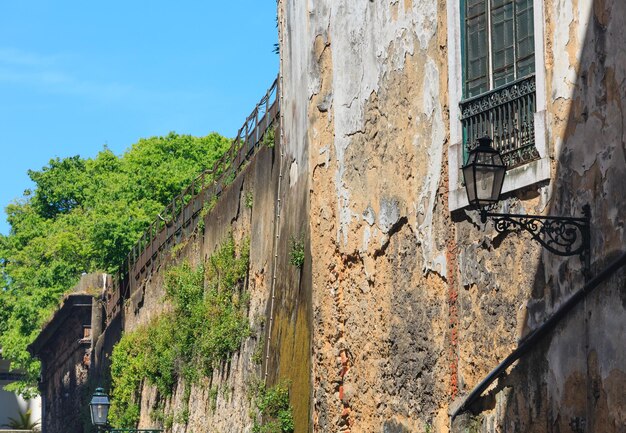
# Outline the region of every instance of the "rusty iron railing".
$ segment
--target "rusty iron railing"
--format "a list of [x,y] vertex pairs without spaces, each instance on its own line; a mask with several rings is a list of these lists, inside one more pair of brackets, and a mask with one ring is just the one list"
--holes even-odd
[[243,124],[228,151],[209,169],[204,171],[192,181],[190,185],[174,198],[149,226],[128,254],[113,282],[114,289],[112,293],[108,294],[106,315],[108,320],[115,316],[120,310],[122,300],[129,297],[158,262],[162,254],[174,245],[180,242],[194,231],[201,217],[204,206],[219,197],[225,187],[232,182],[250,159],[261,146],[264,136],[273,126],[278,117],[279,110],[278,79],[276,79]]
[[536,93],[535,76],[533,75],[513,82],[484,94],[471,98],[460,103],[464,140],[464,160],[470,150],[474,148],[478,139],[486,135],[492,137],[494,147],[499,150],[506,165],[511,168],[539,158],[538,152],[535,146],[534,123],[534,115],[536,108]]

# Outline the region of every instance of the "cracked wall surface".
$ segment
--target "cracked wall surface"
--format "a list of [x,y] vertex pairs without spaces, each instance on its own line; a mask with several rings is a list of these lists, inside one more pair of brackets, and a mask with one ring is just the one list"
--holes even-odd
[[284,87],[298,90],[284,96],[294,119],[285,119],[285,128],[309,145],[310,213],[309,221],[312,268],[313,339],[312,356],[313,430],[326,432],[369,431],[419,431],[428,425],[446,425],[445,397],[449,387],[448,332],[447,241],[453,232],[448,214],[431,212],[436,208],[446,209],[443,160],[446,143],[446,112],[445,35],[440,30],[445,19],[442,5],[437,2],[386,2],[281,2],[287,21],[282,50],[296,55],[283,58]]
[[[450,423],[449,414],[498,363],[584,284],[581,259],[552,256],[523,233],[497,234],[492,223],[482,224],[475,212],[448,211],[449,177],[447,165],[450,131],[459,121],[448,117],[449,63],[447,2],[431,0],[395,0],[371,2],[281,0],[278,5],[285,19],[281,40],[287,135],[308,149],[308,161],[298,161],[298,169],[308,175],[312,305],[312,429],[321,432],[446,432],[459,427]],[[502,212],[581,216],[583,204],[592,204],[592,273],[600,271],[616,253],[625,250],[624,136],[625,67],[624,2],[617,0],[548,0],[534,3],[539,10],[545,71],[538,72],[545,102],[545,137],[551,178],[513,192],[499,205]],[[626,356],[623,346],[625,328],[624,279],[616,276],[579,306],[547,338],[497,380],[473,408],[469,423],[485,432],[623,431],[626,408],[623,396]]]
[[[172,432],[250,431],[248,383],[256,375],[269,383],[288,382],[296,432],[479,432],[490,433],[623,432],[626,424],[626,276],[623,271],[613,276],[566,316],[552,332],[497,379],[464,415],[451,422],[450,416],[480,381],[584,284],[583,260],[550,255],[524,233],[498,234],[491,221],[483,224],[475,211],[449,210],[449,199],[459,185],[450,186],[451,130],[459,131],[459,119],[450,118],[449,93],[456,84],[449,81],[455,56],[448,45],[450,5],[457,0],[315,1],[279,0],[281,122],[279,147],[262,150],[239,178],[228,188],[208,217],[205,232],[178,249],[178,256],[199,264],[231,231],[237,244],[250,236],[251,252],[248,286],[251,296],[250,318],[256,333],[209,381],[191,388],[189,426],[175,422]],[[545,139],[551,177],[509,194],[498,204],[501,212],[579,216],[585,203],[591,206],[591,275],[597,273],[626,248],[625,219],[626,138],[624,106],[626,96],[626,4],[621,0],[535,0],[542,27],[545,70],[538,72],[545,102]],[[123,328],[130,331],[163,311],[163,266],[125,303]],[[150,413],[159,398],[152,387],[143,388],[141,426],[151,426]],[[166,403],[167,412],[175,415],[185,409],[183,386]],[[289,264],[294,241],[304,242],[304,266]],[[256,367],[249,362],[258,345],[263,344],[264,364]],[[252,211],[243,205],[248,192],[254,193]],[[210,388],[223,389],[212,406]]]

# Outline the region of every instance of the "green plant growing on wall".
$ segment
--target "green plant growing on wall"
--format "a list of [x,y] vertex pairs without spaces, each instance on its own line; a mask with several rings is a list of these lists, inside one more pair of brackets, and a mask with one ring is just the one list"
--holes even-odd
[[251,191],[247,191],[245,195],[245,206],[249,209],[251,209],[253,205],[253,192]]
[[171,429],[173,425],[174,421],[174,414],[165,414],[165,405],[163,401],[159,401],[157,406],[154,410],[150,412],[150,417],[152,421],[158,423],[167,429]]
[[111,392],[111,399],[113,403],[110,410],[110,419],[112,424],[124,427],[134,426],[138,420],[140,410],[138,402],[139,392],[145,376],[144,355],[143,349],[147,348],[146,335],[140,332],[133,332],[124,334],[113,350],[111,357],[111,375],[113,379],[113,386]]
[[275,127],[271,126],[265,132],[261,141],[261,142],[264,146],[272,148],[275,144],[275,133],[274,128]]
[[231,169],[229,173],[224,177],[224,181],[223,182],[224,186],[230,185],[236,178],[237,174],[235,170],[236,169]]
[[217,203],[217,198],[214,194],[209,200],[205,202],[198,216],[199,219],[197,227],[200,232],[204,231],[205,225],[205,219],[209,212],[214,208]]
[[219,388],[216,386],[212,386],[209,391],[208,396],[210,402],[210,406],[213,411],[215,411],[217,406],[217,400],[219,392]]
[[465,433],[479,433],[481,432],[482,424],[482,416],[478,415],[474,416],[471,416],[468,421],[468,423],[465,430]]
[[186,425],[189,421],[190,413],[189,408],[187,407],[180,412],[175,416],[173,420],[177,423]]
[[304,244],[302,237],[292,236],[289,241],[290,249],[289,251],[290,263],[298,268],[302,268],[305,259]]
[[263,347],[264,349],[262,342],[257,342],[257,346],[256,346],[251,358],[252,362],[257,365],[261,365],[263,360]]
[[[230,236],[219,249],[201,266],[194,268],[187,262],[171,268],[165,274],[166,301],[172,303],[172,310],[159,316],[147,325],[133,332],[124,334],[113,350],[111,371],[113,379],[111,395],[112,403],[110,417],[112,425],[123,428],[135,427],[139,418],[139,398],[144,381],[156,387],[162,396],[170,395],[180,378],[185,384],[185,401],[189,400],[191,383],[197,383],[200,378],[210,376],[214,368],[224,361],[228,360],[250,334],[247,314],[249,297],[242,291],[248,270],[249,256],[249,240],[243,240],[238,256],[234,240]],[[175,417],[177,422],[187,421],[189,415],[183,411]]]
[[259,417],[260,421],[255,418],[253,426],[253,433],[290,433],[294,431],[293,410],[289,403],[289,390],[288,385],[285,381],[268,388],[260,381],[256,386],[254,394],[254,401]]

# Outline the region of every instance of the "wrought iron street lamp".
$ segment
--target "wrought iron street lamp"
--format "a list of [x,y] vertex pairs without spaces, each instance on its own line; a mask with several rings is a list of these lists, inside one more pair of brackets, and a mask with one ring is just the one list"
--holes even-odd
[[590,209],[588,205],[583,206],[583,217],[569,217],[494,213],[490,212],[499,200],[506,172],[506,167],[498,151],[491,146],[492,139],[486,136],[478,140],[478,146],[469,152],[469,156],[466,164],[462,168],[468,200],[471,207],[480,211],[481,220],[484,224],[489,216],[493,219],[496,232],[503,233],[513,230],[521,229],[530,233],[533,238],[549,251],[560,256],[580,255],[585,271],[589,271],[590,233]]
[[108,396],[104,391],[103,388],[97,388],[95,391],[89,404],[90,408],[92,424],[98,427],[99,429],[105,427],[107,424],[108,415],[110,404]]
[[103,431],[110,433],[161,433],[162,429],[112,429],[108,428],[108,417],[110,402],[108,395],[104,392],[103,388],[97,388],[95,391],[89,404],[90,408],[92,422],[93,426],[97,426],[99,431]]
[[479,145],[469,153],[467,164],[462,168],[464,177],[466,190],[469,202],[474,207],[480,209],[495,205],[499,200],[506,172],[506,167],[498,151],[491,146],[492,141],[490,137],[486,136],[478,139]]

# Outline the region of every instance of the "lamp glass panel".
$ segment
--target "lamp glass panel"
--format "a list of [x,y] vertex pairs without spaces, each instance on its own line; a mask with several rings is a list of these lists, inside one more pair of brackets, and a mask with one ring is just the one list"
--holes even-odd
[[472,204],[476,199],[476,187],[475,180],[474,165],[470,166],[464,166],[463,171],[464,179],[469,203]]
[[477,199],[481,202],[490,202],[494,200],[493,195],[494,186],[494,182],[496,177],[496,171],[495,167],[489,166],[478,166],[475,173],[476,179],[476,191]]
[[92,420],[94,425],[105,425],[106,423],[108,410],[108,406],[102,404],[98,404],[94,406],[93,414],[92,412],[93,418]]
[[497,167],[494,173],[494,184],[493,188],[492,199],[494,202],[499,200],[499,197],[501,193],[506,172],[506,168],[503,166],[499,166],[501,167]]

